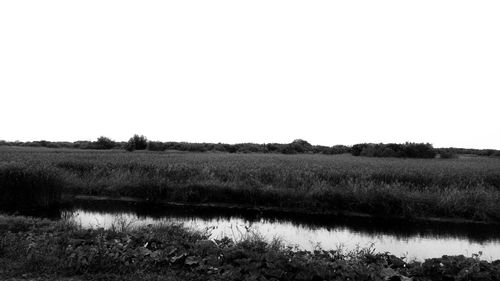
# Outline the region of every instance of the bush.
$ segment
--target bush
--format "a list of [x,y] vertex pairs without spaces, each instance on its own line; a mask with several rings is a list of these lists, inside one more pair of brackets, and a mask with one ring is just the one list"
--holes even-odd
[[126,142],[125,149],[128,151],[140,150],[144,150],[147,148],[148,142],[146,137],[142,135],[138,136],[140,135],[135,134],[132,138],[131,137],[127,143]]
[[385,147],[381,152],[380,157],[397,157],[398,155],[394,150],[388,147]]
[[362,149],[361,153],[360,151],[360,156],[371,157],[378,157],[376,149],[377,148],[373,145],[369,145]]
[[312,145],[306,141],[301,139],[296,139],[291,143],[289,144],[290,148],[291,149],[298,153],[306,153],[312,151],[313,149]]
[[366,143],[353,145],[351,149],[351,154],[355,156],[378,157],[390,157],[413,158],[433,158],[436,156],[436,152],[430,143],[408,143],[403,144],[396,144],[392,143],[388,144],[370,144]]
[[403,147],[403,156],[401,157],[414,158],[435,158],[436,154],[435,150],[434,149],[431,144],[427,143],[426,144],[422,143],[406,143]]
[[250,153],[267,152],[266,146],[258,144],[250,143],[244,143],[235,145],[237,147],[236,150],[237,152],[246,153]]
[[265,147],[268,152],[275,153],[283,153],[284,150],[287,145],[283,144],[275,143],[269,143],[265,145]]
[[88,141],[76,141],[75,143],[74,141],[72,146],[73,148],[84,149],[91,149],[93,145],[92,146],[92,142]]
[[161,142],[153,141],[149,141],[147,145],[147,150],[154,151],[162,151],[166,150],[166,146]]
[[116,145],[116,143],[112,140],[106,137],[102,136],[97,139],[97,140],[94,144],[94,148],[97,149],[111,149],[115,147]]
[[351,154],[354,156],[360,156],[362,151],[367,147],[368,147],[368,144],[364,143],[360,144],[356,144],[351,147]]

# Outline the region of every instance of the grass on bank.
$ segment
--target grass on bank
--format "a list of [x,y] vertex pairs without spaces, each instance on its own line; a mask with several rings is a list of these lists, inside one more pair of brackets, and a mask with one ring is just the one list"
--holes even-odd
[[399,159],[354,157],[349,155],[289,155],[202,153],[168,153],[66,150],[3,148],[0,152],[0,166],[5,172],[22,170],[23,182],[18,182],[16,177],[5,178],[0,188],[6,196],[5,186],[23,185],[22,191],[28,197],[41,191],[46,186],[57,186],[60,181],[63,193],[89,195],[130,196],[153,200],[164,200],[193,203],[224,203],[283,208],[293,208],[304,211],[331,212],[341,211],[366,213],[383,216],[426,217],[442,217],[468,219],[500,223],[500,159],[479,157],[448,159]]
[[24,163],[0,163],[0,206],[5,209],[34,208],[46,208],[58,203],[61,199],[61,195],[63,184],[62,179],[57,170],[46,166],[38,165],[32,165]]
[[328,251],[298,251],[277,242],[269,243],[254,236],[238,242],[225,238],[218,240],[209,240],[202,234],[186,230],[181,225],[164,225],[152,226],[135,229],[84,229],[66,220],[58,222],[20,217],[0,216],[0,279],[26,277],[53,280],[60,278],[74,278],[85,280],[148,280],[410,280],[406,278],[417,280],[500,280],[500,260],[490,262],[481,260],[477,257],[449,256],[427,260],[422,263],[413,261],[407,262],[388,253],[376,253],[371,249],[359,249],[350,253],[342,250]]

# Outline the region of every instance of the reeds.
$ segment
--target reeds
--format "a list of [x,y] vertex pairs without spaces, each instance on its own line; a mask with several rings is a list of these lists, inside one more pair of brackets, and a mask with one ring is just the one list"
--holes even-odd
[[[204,153],[168,153],[104,151],[58,150],[17,150],[0,150],[0,161],[18,162],[14,166],[17,177],[25,177],[24,182],[38,183],[29,185],[29,190],[51,185],[51,180],[61,179],[64,186],[64,192],[76,194],[138,197],[154,201],[161,200],[195,203],[223,203],[281,208],[294,208],[299,210],[319,212],[361,212],[383,216],[424,217],[445,217],[500,222],[500,159],[488,157],[446,159],[411,159],[355,157],[350,155],[291,155]],[[53,176],[38,180],[46,173]],[[41,169],[32,167],[48,167]]]
[[55,170],[44,166],[14,163],[0,163],[0,209],[48,208],[60,201],[62,188],[62,183]]

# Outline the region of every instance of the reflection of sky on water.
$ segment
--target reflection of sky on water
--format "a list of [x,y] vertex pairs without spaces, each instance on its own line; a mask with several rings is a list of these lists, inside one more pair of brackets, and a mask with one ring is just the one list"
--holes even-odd
[[415,258],[419,260],[445,255],[457,255],[461,254],[468,256],[481,251],[483,259],[492,260],[500,259],[500,240],[492,240],[481,243],[477,242],[472,242],[465,238],[445,237],[437,237],[422,235],[416,235],[409,237],[403,237],[385,234],[369,234],[358,231],[353,231],[346,227],[312,228],[302,225],[298,225],[285,221],[261,219],[255,222],[250,222],[240,218],[233,217],[228,219],[222,218],[203,219],[194,217],[178,217],[172,216],[159,219],[150,217],[139,217],[135,214],[126,212],[119,215],[109,213],[78,210],[73,213],[74,219],[84,227],[99,227],[110,228],[113,224],[117,227],[124,225],[129,225],[133,227],[159,223],[182,223],[187,227],[195,230],[210,231],[212,238],[217,239],[226,236],[233,239],[238,240],[245,236],[257,233],[269,241],[275,237],[280,239],[288,245],[298,245],[300,249],[311,250],[318,246],[326,250],[337,249],[340,245],[346,250],[351,250],[357,247],[369,247],[373,242],[376,252],[390,252],[398,256],[406,256],[410,259]]

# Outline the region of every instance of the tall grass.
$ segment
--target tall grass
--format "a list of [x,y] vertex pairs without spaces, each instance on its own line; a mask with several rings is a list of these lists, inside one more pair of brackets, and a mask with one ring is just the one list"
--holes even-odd
[[58,174],[64,186],[64,192],[76,194],[122,196],[132,196],[153,200],[165,200],[195,203],[223,203],[298,209],[302,211],[325,212],[361,212],[384,216],[425,217],[447,217],[500,222],[500,159],[483,157],[447,159],[412,159],[356,157],[349,155],[295,155],[261,154],[195,153],[167,153],[106,151],[57,150],[2,148],[0,152],[0,161],[17,163],[19,167],[43,166]]
[[49,207],[59,202],[61,197],[62,187],[62,182],[55,170],[43,166],[18,163],[0,163],[0,209],[9,209]]

